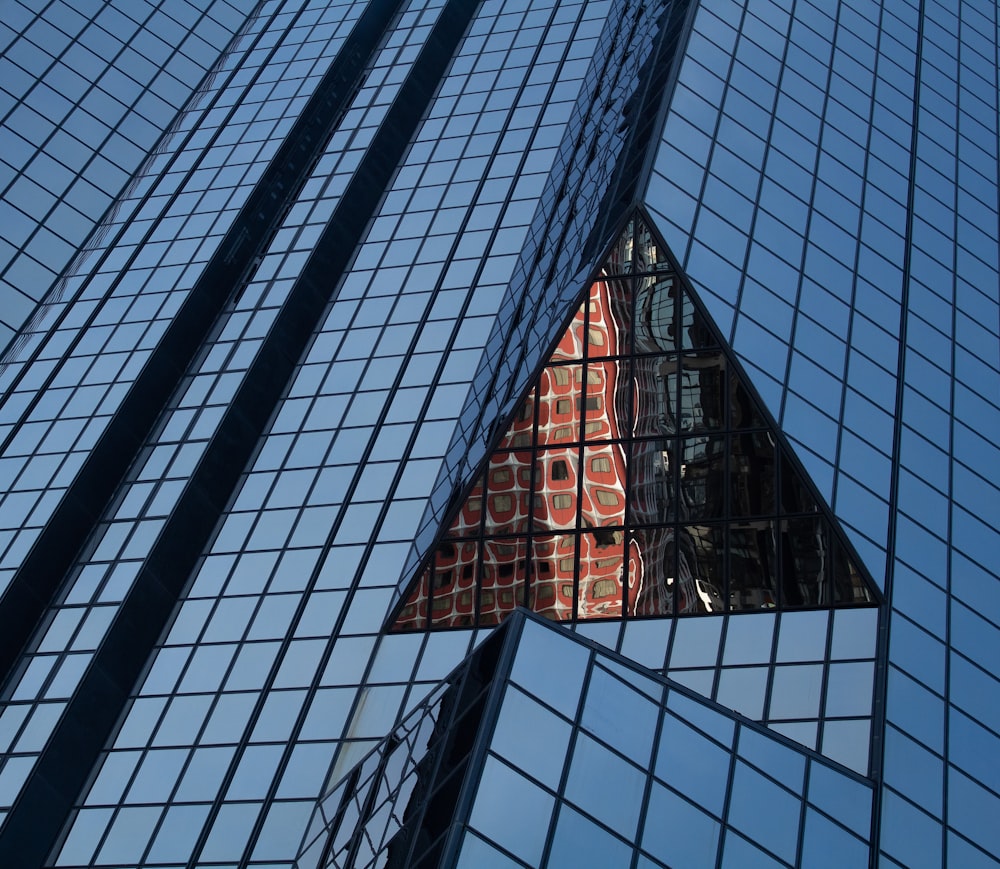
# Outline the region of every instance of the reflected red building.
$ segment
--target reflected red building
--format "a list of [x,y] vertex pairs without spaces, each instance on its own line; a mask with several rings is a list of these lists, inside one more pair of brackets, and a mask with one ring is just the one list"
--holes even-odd
[[780,449],[768,423],[712,331],[640,225],[628,227],[581,304],[400,609],[393,627],[398,630],[495,624],[520,604],[554,620],[613,618],[869,602],[867,589]]
[[426,620],[430,601],[432,624],[442,626],[472,625],[479,588],[479,623],[492,625],[521,603],[555,620],[579,618],[622,616],[627,459],[621,422],[628,419],[628,365],[620,357],[629,352],[627,330],[620,321],[622,308],[608,280],[593,284],[588,302],[580,307],[498,447],[449,528],[421,582],[398,619],[398,627]]

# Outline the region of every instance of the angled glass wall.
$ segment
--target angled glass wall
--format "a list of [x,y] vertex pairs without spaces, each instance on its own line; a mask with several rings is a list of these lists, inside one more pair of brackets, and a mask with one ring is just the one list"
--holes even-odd
[[[544,191],[557,188],[568,118],[582,107],[596,117],[588,94],[618,88],[622,78],[605,53],[626,54],[629,43],[620,21],[634,21],[639,6],[565,3],[525,10],[519,2],[483,7],[415,2],[388,23],[379,52],[399,54],[375,76],[388,99],[398,92],[397,70],[413,59],[425,81],[428,59],[442,61],[442,78],[410,139],[392,138],[398,127],[382,122],[375,134],[404,146],[368,225],[358,247],[339,245],[353,259],[341,279],[311,271],[310,292],[329,302],[233,489],[163,631],[144,633],[152,651],[124,701],[122,717],[101,749],[97,777],[80,793],[53,860],[59,865],[172,860],[278,861],[307,821],[327,768],[349,768],[466,653],[470,640],[393,643],[379,632],[475,370]],[[294,235],[306,211],[295,207],[251,278],[213,327],[202,353],[195,355],[117,493],[134,495],[114,502],[101,524],[101,546],[133,540],[135,561],[122,550],[88,549],[74,570],[81,594],[101,569],[100,587],[138,603],[151,588],[158,546],[169,573],[178,563],[155,529],[186,524],[231,455],[228,422],[244,384],[267,381],[271,367],[246,372],[258,340],[286,347],[274,314],[298,268],[318,249],[313,227]],[[352,169],[338,138],[297,196],[322,199],[315,220],[324,220],[339,187],[325,184],[335,156]],[[453,60],[442,54],[437,23],[458,10],[476,14],[466,30],[458,29]],[[147,500],[162,458],[178,471],[160,497]],[[179,744],[159,744],[153,732],[173,732],[178,719],[192,724]],[[373,118],[383,109],[367,92],[361,96]],[[106,577],[124,557],[130,564],[116,581]],[[350,112],[338,120],[349,133],[359,118]],[[26,762],[38,747],[25,741]],[[200,776],[214,762],[218,776]],[[415,655],[424,662],[414,679]],[[369,179],[363,159],[357,175]]]
[[1000,811],[1000,782],[977,758],[997,755],[1000,690],[990,649],[1000,627],[995,550],[999,536],[991,507],[1000,492],[996,439],[1000,374],[995,348],[998,332],[997,6],[990,2],[874,4],[844,1],[833,7],[705,0],[700,3],[645,198],[686,271],[877,581],[885,585],[891,613],[881,654],[887,656],[880,860],[887,866],[996,865],[1000,842],[985,817]]
[[[989,2],[658,0],[265,0],[229,16],[224,3],[7,3],[0,184],[8,193],[0,258],[23,291],[73,259],[0,372],[0,865],[287,868],[361,861],[419,816],[432,822],[393,853],[412,864],[436,846],[464,865],[557,865],[600,854],[613,864],[990,866],[1000,862],[996,654],[1000,617],[996,562],[1000,410],[997,196],[997,4]],[[423,780],[426,724],[453,736],[467,800],[450,809],[394,782]],[[534,589],[553,599],[523,630],[499,676],[473,685],[471,653],[510,628],[491,623]],[[794,605],[779,545],[733,546],[741,522],[786,525],[823,517],[795,539],[808,605]],[[637,257],[637,229],[607,257],[621,222],[637,207],[670,245],[672,273]],[[871,577],[884,605],[822,605],[837,561]],[[690,309],[719,328],[697,347],[677,348],[658,314],[693,301],[670,284],[698,294]],[[386,631],[430,566],[415,618],[433,628],[434,600],[447,602],[449,630]],[[451,576],[431,577],[457,540],[477,556]],[[657,570],[633,557],[632,542],[654,529]],[[538,581],[565,541],[565,583]],[[84,252],[71,232],[89,233],[89,208],[108,216]],[[716,529],[698,549],[681,547],[679,530]],[[741,468],[766,466],[769,486],[745,486]],[[158,150],[138,116],[172,128]],[[518,724],[529,720],[548,736],[543,754]],[[483,700],[478,727],[452,725]],[[474,579],[468,602],[443,590]],[[484,524],[490,495],[504,526]],[[790,479],[813,501],[785,499]],[[199,68],[205,88],[186,102]]]
[[484,644],[366,758],[323,796],[296,862],[296,868],[392,866],[526,867],[605,866],[820,865],[833,854],[838,866],[868,866],[872,783],[703,700],[667,680],[651,678],[625,660],[530,617],[522,610]]

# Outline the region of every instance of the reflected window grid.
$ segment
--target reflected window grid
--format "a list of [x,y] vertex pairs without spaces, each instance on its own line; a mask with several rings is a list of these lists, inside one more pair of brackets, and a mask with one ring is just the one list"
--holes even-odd
[[[660,262],[656,243],[639,221],[632,222],[567,328],[499,445],[507,451],[491,456],[486,476],[467,496],[481,523],[472,529],[461,511],[446,536],[461,539],[467,559],[479,558],[475,538],[511,537],[494,545],[512,561],[502,572],[518,576],[518,593],[505,595],[508,612],[527,597],[529,607],[558,620],[847,604],[872,600],[858,573],[766,425],[755,404],[674,275]],[[434,588],[415,589],[396,622],[397,628],[414,629],[426,625],[428,597],[434,628],[475,624],[474,589],[488,599],[493,623],[494,567],[457,564],[467,583],[458,600],[451,587],[453,565],[437,567]],[[454,544],[448,542],[448,556],[439,550],[435,564],[454,557]],[[642,527],[664,521],[683,524],[658,529]]]

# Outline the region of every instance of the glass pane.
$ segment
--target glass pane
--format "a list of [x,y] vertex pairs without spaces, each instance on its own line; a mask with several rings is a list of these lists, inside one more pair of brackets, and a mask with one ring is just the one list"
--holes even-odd
[[677,539],[678,557],[678,613],[717,613],[723,610],[722,590],[724,586],[723,560],[725,532],[721,525],[682,527],[678,529]]
[[789,520],[783,525],[785,529],[781,535],[782,547],[782,592],[784,607],[827,605],[829,601],[831,556],[825,521],[818,517]]
[[631,282],[627,280],[597,281],[591,288],[589,304],[589,317],[587,325],[587,353],[590,358],[609,357],[625,355],[631,352],[630,316],[630,296]]
[[833,545],[834,555],[834,579],[833,602],[837,604],[844,603],[867,604],[874,602],[874,598],[853,561],[848,554],[844,546],[836,541]]
[[629,523],[634,524],[658,524],[678,519],[676,499],[676,484],[675,469],[678,463],[677,456],[680,441],[662,438],[653,440],[637,440],[632,443],[629,495]]
[[642,799],[646,776],[636,768],[595,740],[582,733],[577,738],[566,784],[566,796],[590,814],[629,838],[634,838],[642,806]]
[[627,274],[632,271],[632,263],[634,240],[634,220],[629,220],[608,256],[603,269],[605,275],[616,275]]
[[731,759],[729,753],[681,719],[671,714],[666,714],[655,763],[655,775],[695,802],[705,810],[720,817],[724,814],[725,797],[729,776]]
[[452,521],[445,535],[449,538],[463,538],[474,537],[478,535],[482,514],[482,501],[484,478],[480,477],[470,491],[461,509]]
[[528,451],[513,453],[496,453],[490,458],[485,477],[487,485],[485,531],[488,535],[518,533],[526,533],[529,528],[531,467],[532,454]]
[[580,404],[583,388],[584,373],[582,365],[563,365],[544,369],[540,378],[537,442],[539,446],[572,442],[580,439],[581,410]]
[[576,573],[577,535],[539,535],[532,538],[532,579],[530,589],[530,609],[552,620],[567,620],[573,617],[574,589],[574,580]]
[[485,541],[483,545],[483,557],[481,567],[482,577],[479,606],[479,624],[497,624],[506,615],[525,602],[528,552],[526,540],[521,538],[507,540]]
[[786,513],[811,513],[816,512],[818,508],[815,501],[805,486],[788,457],[782,451],[780,460],[781,496],[781,506]]
[[654,270],[656,271],[673,269],[666,257],[666,251],[651,232],[643,220],[637,218],[635,222],[636,228],[636,245],[634,254],[635,270],[640,271]]
[[489,866],[495,869],[522,869],[523,865],[508,857],[482,840],[471,832],[466,832],[465,837],[462,842],[461,851],[457,865],[458,869],[478,869],[478,867]]
[[730,425],[732,429],[753,428],[762,428],[766,426],[765,422],[749,392],[744,386],[738,374],[730,368],[729,375],[730,419]]
[[730,462],[731,488],[729,513],[734,517],[773,515],[776,509],[775,496],[775,448],[770,435],[765,431],[731,435],[729,440],[730,448]]
[[594,528],[606,526],[621,526],[625,523],[626,465],[624,452],[621,443],[610,443],[604,445],[584,447],[583,452],[583,479],[581,513],[582,526]]
[[537,389],[533,388],[519,408],[508,430],[499,444],[499,448],[504,449],[528,447],[531,443],[537,397]]
[[533,485],[533,526],[536,530],[573,529],[577,527],[578,475],[579,453],[578,447],[562,449],[543,450],[538,452],[535,462]]
[[725,514],[725,444],[725,438],[717,436],[704,436],[682,440],[681,489],[681,515],[689,520],[722,518]]
[[643,847],[660,859],[672,866],[714,866],[718,847],[719,823],[686,801],[655,783],[650,795],[648,816],[656,822],[647,822],[643,834]]
[[634,418],[633,435],[640,437],[672,435],[677,433],[677,357],[645,356],[633,359],[632,375],[634,402]]
[[683,293],[680,300],[681,312],[680,316],[682,323],[679,350],[695,350],[713,348],[718,346],[712,330],[706,321],[697,310],[693,302],[687,294]]
[[776,604],[775,579],[774,526],[771,522],[742,523],[740,527],[729,527],[729,607],[733,610],[747,610],[773,608]]
[[677,295],[680,291],[680,283],[674,275],[664,275],[637,279],[634,284],[636,293],[635,310],[635,349],[637,353],[660,353],[677,351],[681,345],[677,321]]
[[716,354],[682,357],[680,405],[680,427],[682,432],[709,432],[721,430],[725,422],[725,403],[726,377],[724,356]]
[[579,360],[584,357],[585,339],[585,320],[588,303],[584,302],[580,306],[556,347],[551,358],[552,362],[571,360]]
[[603,440],[628,436],[631,427],[630,406],[631,383],[628,374],[628,365],[619,360],[608,360],[588,363],[586,374],[586,385],[583,400],[584,437],[588,440]]
[[627,611],[629,615],[665,615],[674,612],[674,579],[676,571],[675,531],[672,527],[630,529],[628,550],[629,568]]
[[477,567],[478,544],[472,541],[443,541],[435,554],[432,577],[431,602],[431,619],[433,626],[438,627],[471,625],[473,621],[478,572]]
[[502,763],[492,757],[487,760],[470,819],[471,826],[531,865],[539,864],[555,799]]
[[632,856],[632,849],[627,845],[581,814],[563,804],[560,812],[548,865],[553,866],[628,866]]
[[508,687],[505,693],[498,721],[490,742],[491,749],[521,768],[530,771],[531,775],[554,790],[558,789],[572,729],[568,723],[515,687]]
[[400,612],[394,625],[394,629],[402,631],[415,630],[426,630],[428,627],[430,587],[432,568],[428,567],[420,575],[418,580],[412,589],[406,603]]
[[622,612],[622,580],[625,567],[624,550],[624,531],[596,528],[581,534],[579,544],[580,552],[577,606],[577,618],[621,617]]

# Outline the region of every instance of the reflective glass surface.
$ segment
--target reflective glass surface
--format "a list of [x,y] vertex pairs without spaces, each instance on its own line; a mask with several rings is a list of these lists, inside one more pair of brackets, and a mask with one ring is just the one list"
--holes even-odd
[[783,446],[678,276],[666,266],[663,247],[640,216],[630,221],[507,429],[447,530],[394,622],[395,630],[492,624],[521,604],[556,621],[868,604],[876,599]]
[[[727,0],[259,0],[6,0],[0,25],[0,348],[0,545],[0,865],[296,868],[452,859],[460,866],[991,866],[1000,861],[997,507],[999,484],[997,3],[984,0],[902,2]],[[469,652],[521,621],[518,638],[491,664]],[[412,604],[406,631],[385,631]],[[31,573],[43,555],[61,566]]]
[[[966,751],[958,732],[994,733],[1000,686],[995,678],[991,639],[998,625],[995,510],[982,505],[997,502],[998,335],[997,150],[997,8],[995,3],[839,4],[767,4],[706,0],[700,2],[645,199],[686,271],[859,554],[890,602],[884,693],[889,733],[880,766],[884,782],[880,859],[887,865],[994,865],[1000,848],[983,827],[965,821],[1000,799]],[[827,751],[860,738],[846,724],[830,734]]]
[[201,86],[247,20],[247,11],[222,0],[172,6],[163,2],[145,2],[131,8],[123,3],[78,6],[62,2],[43,4],[11,0],[0,23],[0,137],[0,223],[5,228],[0,248],[0,353],[28,321],[38,305],[50,293],[58,297],[68,289],[63,273],[113,210],[150,152],[158,147],[190,99],[198,101]]
[[[179,514],[176,489],[156,490],[163,469],[177,469],[177,482],[194,478],[229,401],[254,380],[247,367],[258,347],[283,340],[275,324],[365,150],[383,146],[395,128],[383,123],[412,63],[426,67],[441,44],[428,36],[444,15],[476,13],[467,33],[457,28],[455,52],[430,100],[344,276],[321,289],[331,299],[194,573],[129,702],[123,726],[106,746],[98,784],[82,796],[57,863],[68,866],[114,859],[152,860],[161,850],[157,830],[172,824],[171,802],[180,790],[204,812],[201,829],[168,852],[202,860],[271,860],[304,825],[320,785],[302,770],[348,770],[468,649],[469,640],[428,645],[419,638],[378,638],[384,615],[442,461],[541,194],[550,188],[570,112],[584,87],[628,99],[622,87],[646,48],[629,60],[628,71],[606,66],[603,52],[630,53],[629,39],[597,39],[620,24],[608,3],[552,3],[531,10],[514,0],[477,9],[461,3],[404,3],[361,78],[362,88],[289,201],[262,258],[183,379],[172,402],[130,479],[121,517],[111,520],[101,561],[133,538],[137,561],[157,533],[150,525],[143,540],[129,535],[150,503],[165,517]],[[118,779],[143,761],[136,749],[193,704],[199,705],[200,723],[176,735],[189,762],[160,793],[151,828],[114,851],[126,822],[121,811],[108,812]],[[323,75],[364,4],[300,8],[292,19],[273,7],[277,56]],[[499,616],[511,604],[502,592],[484,604]],[[499,569],[511,560],[509,551],[483,547]],[[123,573],[113,585],[115,594],[128,593],[130,577]],[[303,108],[304,96],[285,103],[290,117]],[[321,34],[329,40],[329,54],[315,55]],[[407,686],[419,656],[418,688]],[[253,82],[281,87],[269,74]]]
[[[872,784],[718,707],[693,697],[674,683],[650,677],[623,660],[521,612],[501,632],[509,654],[484,645],[362,762],[325,793],[299,856],[303,866],[374,866],[429,855],[446,863],[457,849],[460,865],[563,867],[569,865],[628,865],[637,857],[641,866],[714,865],[718,859],[734,861],[759,847],[760,861],[797,866],[799,843],[819,860],[824,847],[833,846],[840,865],[862,867],[868,859],[867,829],[850,826],[871,804]],[[561,699],[555,699],[539,662],[577,662],[561,684]]]

